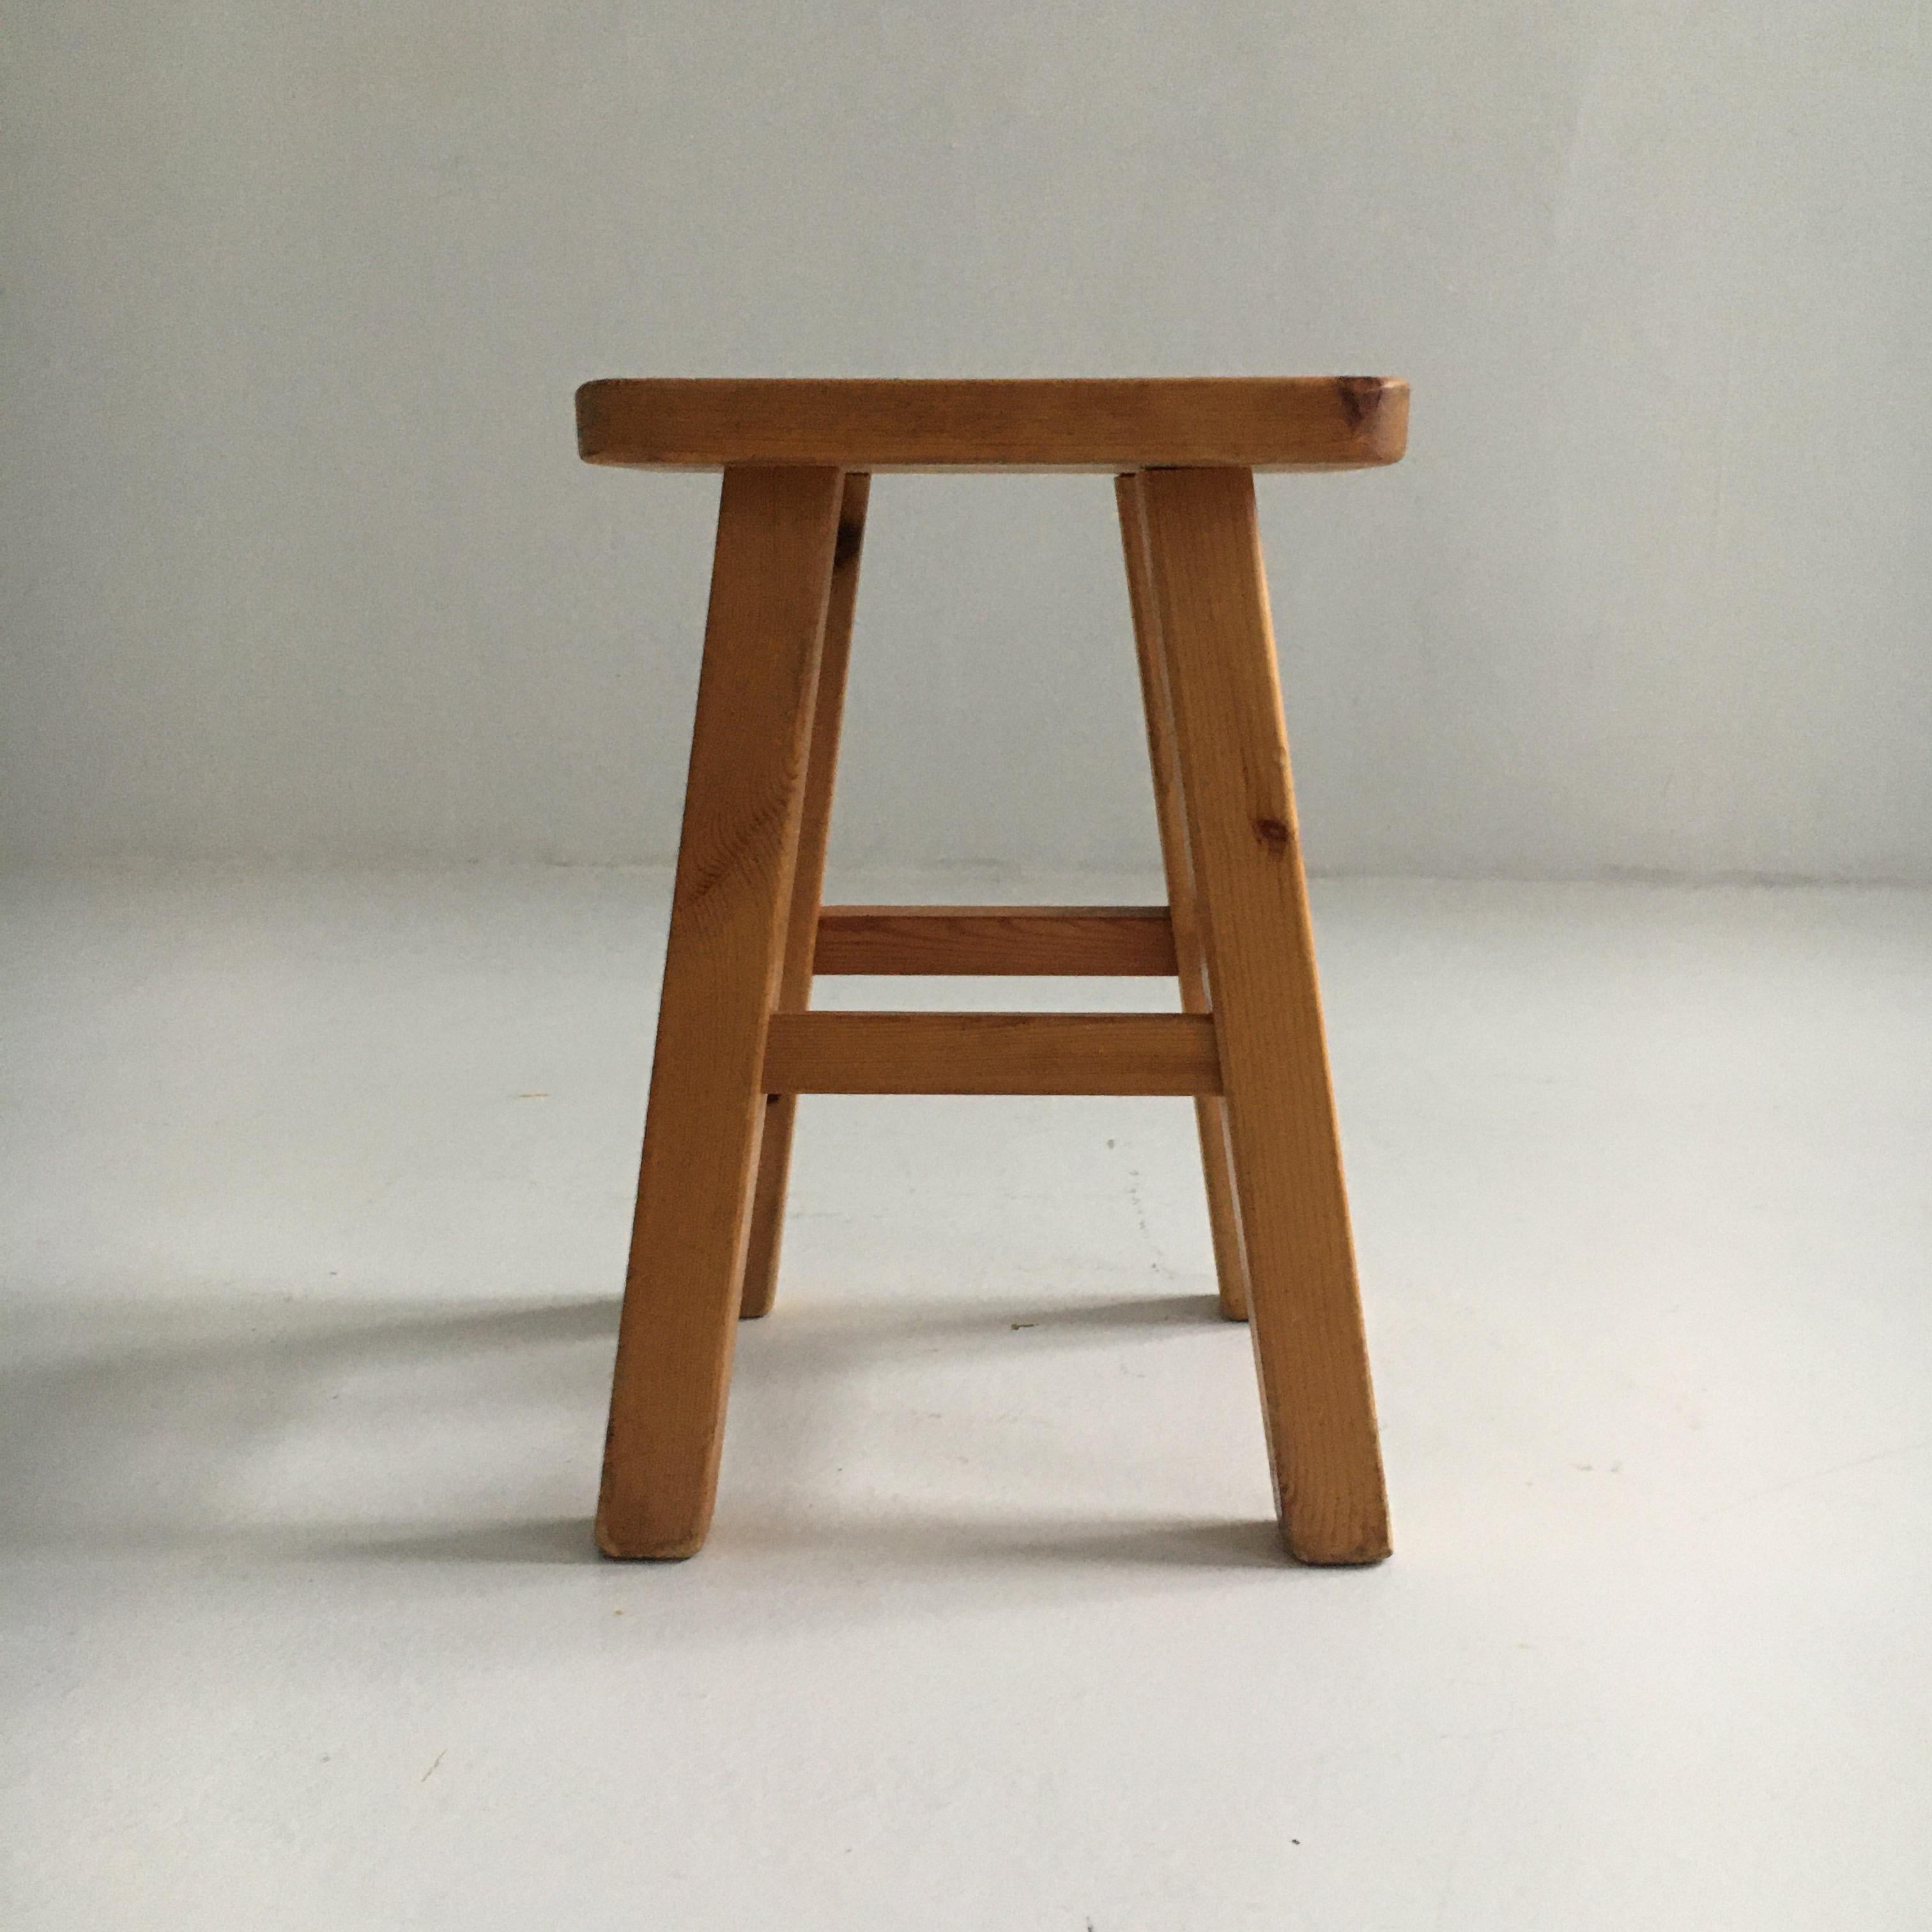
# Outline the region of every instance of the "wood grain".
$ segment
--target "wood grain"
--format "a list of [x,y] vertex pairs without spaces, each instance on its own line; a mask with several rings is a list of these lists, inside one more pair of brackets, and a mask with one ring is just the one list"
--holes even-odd
[[824,908],[819,922],[814,970],[821,974],[1022,976],[1172,976],[1178,968],[1168,911],[1164,908],[837,906]]
[[[1207,1014],[1211,1004],[1197,911],[1186,816],[1174,746],[1174,729],[1160,618],[1148,574],[1145,521],[1138,478],[1131,475],[1117,478],[1116,492],[1172,936],[1184,1012]],[[1230,1321],[1247,1317],[1246,1267],[1223,1100],[1202,1095],[1195,1102],[1220,1311]]]
[[730,470],[724,478],[626,1292],[620,1322],[597,1532],[600,1546],[614,1557],[682,1558],[702,1545],[712,1509],[738,1306],[752,1173],[764,1105],[766,1034],[778,983],[804,787],[806,743],[832,568],[842,479],[837,470]]
[[773,1091],[884,1094],[1189,1095],[1220,1090],[1220,1075],[1212,1022],[1197,1017],[1172,1014],[819,1012],[774,1016],[768,1037],[764,1082]]
[[[844,477],[836,545],[810,736],[801,820],[776,1006],[782,1012],[808,1007],[870,482],[868,476],[855,472]],[[758,1318],[770,1312],[775,1298],[796,1111],[796,1096],[772,1094],[766,1097],[740,1309],[742,1318]]]
[[1255,470],[1340,470],[1377,466],[1398,460],[1406,446],[1408,387],[1390,377],[1321,377],[1028,380],[827,380],[605,379],[586,382],[577,392],[580,453],[592,463],[698,470],[741,464],[830,464],[872,472],[958,469],[1115,472],[1157,465],[1232,466]]
[[1271,628],[1250,476],[1222,470],[1169,470],[1142,478],[1150,570],[1173,698],[1180,776],[1186,802],[1246,1257],[1250,1322],[1284,1538],[1292,1555],[1314,1564],[1374,1562],[1389,1552],[1385,1494],[1325,1045]]

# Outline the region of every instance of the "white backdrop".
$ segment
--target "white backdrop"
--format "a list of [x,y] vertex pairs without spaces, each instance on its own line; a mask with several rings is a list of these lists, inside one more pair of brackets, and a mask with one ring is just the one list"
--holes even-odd
[[[1263,508],[1309,850],[1329,870],[1932,878],[1932,51],[1918,4],[1484,0],[1352,8],[1222,4],[424,5],[26,1],[2,37],[0,851],[10,856],[662,860],[674,844],[716,484],[576,466],[570,391],[590,374],[1390,373],[1414,382],[1411,460],[1393,472],[1264,482]],[[1105,479],[886,479],[874,491],[837,859],[1131,866],[1152,854],[1125,613]]]

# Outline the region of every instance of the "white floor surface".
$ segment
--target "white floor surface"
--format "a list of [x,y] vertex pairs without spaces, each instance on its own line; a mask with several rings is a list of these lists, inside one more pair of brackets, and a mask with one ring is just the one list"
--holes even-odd
[[[742,1332],[715,1532],[692,1563],[618,1566],[593,1555],[589,1533],[662,934],[660,879],[535,871],[373,875],[31,874],[0,880],[0,1921],[9,1928],[841,1928],[987,1932],[1926,1926],[1932,1901],[1932,896],[1900,892],[1351,884],[1318,887],[1318,932],[1395,1514],[1396,1556],[1367,1572],[1298,1570],[1278,1553],[1245,1330],[1216,1318],[1190,1108],[1172,1100],[821,1100],[805,1103],[779,1309]],[[1166,1005],[1157,985],[843,982],[827,1004]],[[1000,898],[1144,898],[1144,880],[1003,880]],[[973,898],[986,886],[868,880],[866,895]]]

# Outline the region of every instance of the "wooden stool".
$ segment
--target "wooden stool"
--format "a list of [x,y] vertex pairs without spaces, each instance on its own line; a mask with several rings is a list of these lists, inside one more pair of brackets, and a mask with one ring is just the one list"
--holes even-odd
[[[1222,1312],[1250,1320],[1284,1542],[1304,1562],[1372,1563],[1389,1552],[1384,1490],[1324,1044],[1252,484],[1253,471],[1354,469],[1395,462],[1406,447],[1407,385],[1377,378],[1034,381],[598,380],[577,393],[580,452],[591,463],[724,472],[710,596],[598,1519],[599,1546],[614,1557],[682,1558],[702,1546],[712,1512],[736,1321],[771,1307],[796,1096],[800,1093],[1191,1095],[1197,1110]],[[1114,472],[1166,879],[1166,909],[820,907],[827,827],[870,475],[956,470]],[[1176,974],[1181,1014],[1018,1014],[809,1011],[814,974]]]

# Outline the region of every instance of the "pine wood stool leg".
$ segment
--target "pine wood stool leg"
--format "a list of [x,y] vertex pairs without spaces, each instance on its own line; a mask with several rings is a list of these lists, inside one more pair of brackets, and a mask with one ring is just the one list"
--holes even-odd
[[825,624],[843,479],[836,468],[735,468],[725,471],[628,1269],[620,1324],[597,1528],[598,1544],[612,1556],[676,1558],[694,1554],[708,1530],[715,1492],[764,1096],[763,1066],[770,1015],[776,994],[803,797],[806,743]]
[[[1145,526],[1138,475],[1118,477],[1116,488],[1169,911],[1184,1012],[1208,1013],[1210,1004],[1198,916],[1189,834],[1175,760],[1172,713],[1159,619],[1148,578]],[[1228,1320],[1247,1318],[1246,1270],[1222,1100],[1204,1095],[1195,1102],[1221,1312]]]
[[[845,476],[832,576],[810,738],[803,806],[776,1011],[802,1011],[809,1006],[852,628],[870,480],[864,473]],[[754,1319],[769,1313],[775,1298],[796,1108],[796,1095],[766,1096],[741,1305],[742,1317]]]
[[1322,1024],[1251,474],[1242,470],[1172,470],[1144,472],[1139,486],[1147,518],[1150,574],[1173,699],[1179,770],[1190,835],[1246,1258],[1251,1328],[1283,1537],[1291,1554],[1309,1563],[1358,1563],[1380,1560],[1390,1549],[1381,1459]]

